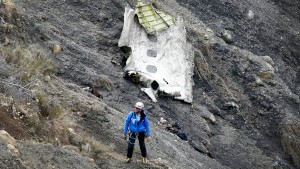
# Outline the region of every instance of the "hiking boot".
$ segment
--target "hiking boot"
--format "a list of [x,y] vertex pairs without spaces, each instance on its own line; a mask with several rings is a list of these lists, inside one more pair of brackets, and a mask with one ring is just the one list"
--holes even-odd
[[131,158],[127,158],[125,161],[126,163],[130,163],[131,162]]
[[144,157],[141,158],[142,163],[147,163],[147,159]]

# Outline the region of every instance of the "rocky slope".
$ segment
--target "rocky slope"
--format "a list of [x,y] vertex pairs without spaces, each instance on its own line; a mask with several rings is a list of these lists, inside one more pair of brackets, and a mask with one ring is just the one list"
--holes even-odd
[[[0,137],[1,149],[0,168],[142,168],[269,168],[280,163],[285,168],[300,168],[300,113],[299,88],[300,76],[299,70],[300,40],[300,2],[296,0],[243,1],[231,0],[184,0],[155,1],[156,6],[174,17],[181,15],[185,20],[188,42],[192,44],[195,55],[194,90],[194,104],[187,104],[163,95],[158,98],[158,103],[154,103],[140,90],[140,86],[123,78],[122,65],[126,54],[117,45],[122,30],[124,9],[127,4],[133,7],[137,1],[105,0],[100,1],[82,0],[54,1],[21,0],[13,2],[6,0],[6,5],[1,4],[1,18],[0,37],[2,41],[0,66],[1,90],[4,94],[0,96],[1,106],[1,127],[17,140],[14,144],[4,136]],[[126,142],[120,138],[125,117],[136,101],[144,102],[151,122],[152,140],[147,146],[149,153],[149,164],[140,165],[138,147],[136,147],[132,164],[124,164],[126,148]],[[181,129],[188,135],[188,142],[183,141],[175,135],[167,131],[157,123],[162,117],[169,121],[180,122]],[[82,89],[95,84],[103,97],[99,99]],[[31,60],[40,60],[40,66]],[[61,48],[53,48],[57,43]]]

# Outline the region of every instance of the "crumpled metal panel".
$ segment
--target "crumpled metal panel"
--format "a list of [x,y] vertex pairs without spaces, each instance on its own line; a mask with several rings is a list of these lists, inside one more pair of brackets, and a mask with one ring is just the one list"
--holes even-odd
[[[193,48],[191,44],[186,41],[186,33],[184,19],[179,16],[176,19],[176,24],[163,31],[151,36],[145,31],[144,27],[135,20],[136,14],[135,10],[131,9],[130,6],[126,6],[125,8],[123,29],[118,44],[119,47],[127,47],[131,49],[131,53],[126,62],[126,66],[123,69],[126,75],[130,77],[136,83],[143,84],[144,88],[140,88],[152,99],[153,102],[157,102],[158,92],[159,91],[178,100],[182,100],[188,103],[193,103],[193,91],[194,55]],[[148,37],[156,37],[153,39]]]
[[153,34],[156,32],[166,29],[172,25],[176,24],[175,23],[173,19],[170,15],[167,15],[160,11],[154,8],[152,4],[151,3],[147,4],[142,3],[141,0],[139,0],[137,5],[136,6],[135,13],[137,14],[139,22],[146,30],[148,34]]

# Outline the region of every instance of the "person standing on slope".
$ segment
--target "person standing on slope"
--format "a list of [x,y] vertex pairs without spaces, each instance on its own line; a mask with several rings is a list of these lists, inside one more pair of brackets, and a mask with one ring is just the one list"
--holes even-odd
[[148,143],[150,140],[150,129],[149,122],[144,110],[143,111],[144,105],[142,102],[137,102],[135,105],[135,110],[130,112],[129,113],[125,121],[124,128],[123,138],[125,139],[127,138],[127,134],[129,134],[128,148],[127,153],[127,157],[126,161],[128,164],[131,160],[133,154],[134,146],[136,140],[138,137],[142,158],[141,157],[142,163],[144,163],[148,161],[146,160],[147,154],[145,142],[145,137]]

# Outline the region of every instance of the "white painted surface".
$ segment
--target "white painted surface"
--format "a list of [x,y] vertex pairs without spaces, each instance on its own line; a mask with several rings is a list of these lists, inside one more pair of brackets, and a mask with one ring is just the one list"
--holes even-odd
[[[151,82],[155,80],[159,83],[159,91],[163,91],[171,95],[175,96],[176,99],[191,103],[193,99],[192,93],[193,79],[192,81],[194,62],[194,58],[192,48],[190,44],[186,42],[186,32],[182,18],[178,17],[176,21],[176,25],[172,26],[166,30],[156,33],[157,38],[157,42],[153,42],[148,39],[147,34],[143,27],[134,20],[135,11],[129,7],[125,8],[123,31],[118,43],[119,47],[126,46],[130,47],[132,51],[131,55],[128,59],[124,70],[130,74],[133,73],[137,73],[141,76],[141,80],[146,87],[150,87]],[[149,89],[147,92],[148,96],[154,101],[152,93],[149,96]],[[156,51],[156,57],[153,53],[153,50]],[[148,56],[150,51],[153,55]]]

